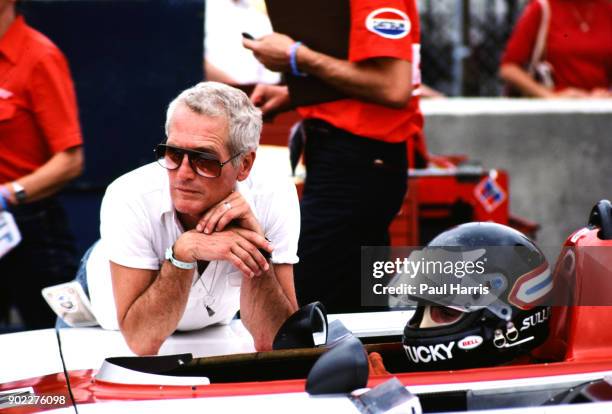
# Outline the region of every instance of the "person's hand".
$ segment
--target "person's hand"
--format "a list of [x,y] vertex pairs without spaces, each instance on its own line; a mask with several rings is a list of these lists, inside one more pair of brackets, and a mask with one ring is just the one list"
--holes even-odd
[[277,114],[290,108],[290,99],[287,86],[261,84],[257,84],[250,97],[253,104],[261,109],[265,121],[266,120],[270,120]]
[[254,56],[258,60],[269,70],[279,72],[286,72],[290,71],[290,63],[289,52],[290,46],[296,41],[285,35],[277,33],[273,33],[256,40],[243,38],[243,46],[248,49],[253,51]]
[[196,230],[208,234],[224,230],[229,223],[232,222],[239,227],[252,231],[260,235],[265,236],[249,205],[244,198],[238,191],[234,191],[217,205],[209,209],[206,214],[202,217],[196,226]]
[[612,90],[607,89],[603,88],[594,88],[590,93],[589,97],[594,98],[612,98]]
[[589,93],[587,91],[577,88],[569,87],[554,93],[554,98],[584,98],[589,97]]
[[371,352],[368,356],[369,375],[391,375],[386,369],[383,362],[382,356],[377,352]]
[[231,227],[226,230],[209,234],[203,234],[193,230],[183,233],[174,244],[174,254],[177,259],[188,262],[222,260],[229,261],[246,276],[251,278],[260,275],[264,272],[269,270],[269,263],[258,249],[272,253],[272,245],[262,236],[253,231],[241,228]]

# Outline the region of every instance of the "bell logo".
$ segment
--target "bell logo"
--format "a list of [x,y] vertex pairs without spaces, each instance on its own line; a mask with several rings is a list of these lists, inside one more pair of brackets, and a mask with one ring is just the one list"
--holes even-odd
[[473,335],[472,336],[468,336],[458,342],[458,347],[461,349],[466,350],[470,350],[478,347],[483,343],[483,339],[481,336]]
[[405,350],[410,359],[415,363],[423,362],[424,363],[443,361],[453,358],[452,351],[455,343],[454,341],[447,344],[440,344],[425,346],[410,346],[404,345]]

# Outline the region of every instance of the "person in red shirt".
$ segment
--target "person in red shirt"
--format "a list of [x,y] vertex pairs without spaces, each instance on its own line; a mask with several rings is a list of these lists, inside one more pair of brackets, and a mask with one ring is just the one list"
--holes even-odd
[[[299,2],[280,16],[275,11],[275,3],[269,0],[267,4],[272,24],[276,32],[279,21],[288,18],[298,22],[309,19],[304,16],[316,16],[318,23],[310,25],[297,39],[277,32],[257,40],[243,39],[243,44],[269,69],[286,73],[289,86],[258,85],[250,98],[262,109],[265,116],[296,106],[302,118],[305,137],[304,157],[307,173],[301,204],[301,228],[298,254],[300,261],[295,267],[296,293],[301,304],[320,299],[330,312],[352,312],[361,310],[360,280],[361,246],[384,246],[389,244],[388,227],[402,204],[407,187],[407,144],[419,136],[423,127],[417,92],[420,83],[419,26],[417,9],[414,0],[347,0],[346,18],[324,1]],[[315,78],[332,89],[337,98],[303,104],[290,82],[301,77]],[[328,41],[348,38],[348,48],[335,55],[317,50],[317,43],[322,50],[327,42],[320,40],[322,30],[329,30]],[[326,24],[332,29],[322,29]]]
[[525,69],[530,60],[542,19],[543,9],[542,0],[533,1],[527,6],[508,43],[501,62],[500,77],[527,96],[547,98],[562,97],[612,97],[611,87],[612,83],[612,2],[605,0],[547,0],[550,10],[550,17],[544,59],[551,65],[554,88],[550,89],[535,81]]
[[52,327],[56,318],[42,298],[40,288],[69,280],[75,274],[77,262],[74,244],[63,209],[53,195],[67,183],[81,173],[83,166],[82,138],[78,118],[76,98],[66,58],[50,40],[27,25],[23,17],[17,14],[15,0],[0,0],[0,196],[13,215],[22,236],[21,244],[0,259],[0,274],[3,280],[3,287],[0,291],[0,321],[11,305],[15,305],[24,321],[26,329]]

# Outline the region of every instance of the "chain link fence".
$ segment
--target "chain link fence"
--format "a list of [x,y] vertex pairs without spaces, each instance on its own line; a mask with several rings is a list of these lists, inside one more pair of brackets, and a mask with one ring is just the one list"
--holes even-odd
[[417,0],[421,19],[422,67],[424,83],[450,96],[497,96],[501,94],[502,84],[497,74],[500,60],[507,41],[518,18],[528,0]]

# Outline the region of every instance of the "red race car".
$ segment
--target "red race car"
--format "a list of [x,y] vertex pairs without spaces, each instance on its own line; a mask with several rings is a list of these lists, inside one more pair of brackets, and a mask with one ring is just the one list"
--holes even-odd
[[[411,371],[402,337],[406,323],[414,314],[413,310],[327,316],[318,303],[303,307],[285,324],[277,336],[274,351],[254,353],[251,338],[237,319],[227,326],[219,326],[192,333],[175,334],[166,341],[158,357],[133,357],[119,333],[92,328],[32,331],[1,336],[0,407],[12,412],[37,412],[54,409],[58,412],[217,412],[287,412],[455,412],[486,410],[481,412],[517,413],[612,412],[612,407],[612,307],[608,306],[612,290],[612,205],[604,199],[591,212],[588,225],[568,237],[553,273],[568,306],[552,306],[552,314],[542,315],[551,322],[548,339],[530,354],[500,366],[419,372]],[[479,340],[467,339],[461,345],[467,349],[478,345]],[[444,356],[444,349],[430,351]]]

